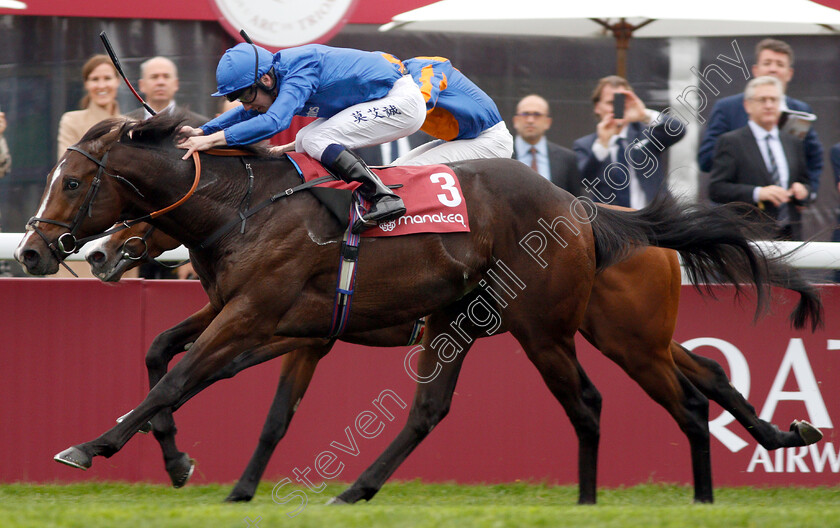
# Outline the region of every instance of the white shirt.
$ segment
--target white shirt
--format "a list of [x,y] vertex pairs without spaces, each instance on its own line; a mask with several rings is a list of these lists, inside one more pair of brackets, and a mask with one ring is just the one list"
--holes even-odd
[[[636,176],[636,172],[632,164],[628,164],[625,160],[617,160],[618,150],[618,145],[617,143],[619,138],[623,139],[625,149],[629,148],[630,144],[627,138],[628,128],[626,124],[619,133],[611,137],[606,148],[597,140],[593,143],[592,150],[593,154],[598,161],[604,161],[608,155],[613,162],[622,164],[627,170],[629,174],[630,207],[636,209],[643,209],[648,203],[647,198]],[[645,110],[649,124],[659,119],[659,112],[648,109]]]
[[[789,168],[779,136],[779,130],[776,125],[769,131],[750,120],[748,124],[752,133],[756,139],[757,143],[766,167],[769,173],[771,165],[767,146],[768,142],[766,138],[768,134],[772,137],[769,142],[777,167],[779,179],[779,186],[785,189],[789,189]],[[761,187],[755,187],[753,191],[753,201],[758,204],[758,196]]]
[[[174,110],[175,106],[175,102],[174,100],[169,103],[169,105],[162,110],[156,113],[161,113],[170,112]],[[148,119],[152,117],[152,113],[151,115],[148,110],[144,107],[143,106],[144,112],[144,119]]]
[[532,145],[518,135],[515,138],[515,151],[517,160],[531,167],[533,156],[530,151],[532,147],[536,149],[537,172],[546,179],[550,181],[551,176],[547,145],[547,139],[543,136],[536,144]]

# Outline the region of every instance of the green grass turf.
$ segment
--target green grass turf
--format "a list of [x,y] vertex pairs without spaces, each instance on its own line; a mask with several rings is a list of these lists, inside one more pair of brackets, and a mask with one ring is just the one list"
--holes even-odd
[[[788,528],[840,526],[840,487],[802,488],[719,488],[713,505],[691,504],[692,492],[690,487],[667,485],[644,485],[625,488],[599,490],[599,503],[595,506],[576,506],[577,486],[555,486],[522,483],[499,485],[471,486],[409,482],[388,483],[372,501],[350,506],[324,506],[326,500],[345,489],[345,485],[332,485],[319,494],[303,488],[308,498],[307,506],[292,519],[286,515],[302,503],[296,499],[281,506],[272,500],[270,483],[263,482],[253,502],[236,504],[222,503],[231,486],[191,486],[178,490],[158,485],[111,483],[91,483],[68,485],[13,484],[0,486],[0,528],[94,527],[280,527],[482,527],[558,526],[581,527],[705,527],[722,528],[735,527]],[[286,496],[293,488],[285,485],[280,495]]]

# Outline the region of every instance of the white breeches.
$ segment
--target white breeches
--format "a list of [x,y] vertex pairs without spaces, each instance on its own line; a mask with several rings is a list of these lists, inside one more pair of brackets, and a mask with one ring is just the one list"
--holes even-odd
[[502,158],[511,158],[513,151],[513,138],[503,121],[483,131],[477,138],[449,141],[437,140],[421,145],[394,161],[392,165],[422,165],[453,162],[471,159]]
[[296,134],[295,151],[304,152],[320,161],[324,149],[332,144],[339,144],[347,148],[352,149],[390,142],[418,131],[425,120],[426,112],[425,102],[419,87],[415,84],[411,76],[402,76],[393,86],[385,97],[357,104],[347,108],[329,118],[318,119],[303,128]]

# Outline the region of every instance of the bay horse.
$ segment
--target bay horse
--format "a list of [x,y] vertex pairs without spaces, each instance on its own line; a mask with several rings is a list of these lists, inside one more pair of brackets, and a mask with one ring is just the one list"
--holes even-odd
[[[628,373],[649,395],[669,412],[689,438],[693,462],[700,464],[695,470],[695,490],[711,487],[710,477],[702,469],[710,466],[710,451],[698,449],[703,443],[690,438],[704,427],[697,426],[708,413],[708,407],[702,398],[694,398],[694,387],[729,411],[766,450],[807,445],[821,440],[822,434],[807,422],[794,421],[787,432],[759,418],[754,409],[732,385],[717,362],[692,353],[672,339],[678,308],[681,280],[677,254],[673,250],[649,247],[603,270],[597,275],[580,331],[591,344]],[[200,388],[229,377],[244,369],[288,352],[283,362],[281,378],[257,448],[244,472],[226,500],[245,501],[252,499],[274,449],[284,435],[320,359],[330,351],[332,343],[301,339],[275,337],[271,344],[240,356],[221,371],[201,384]],[[94,275],[105,281],[118,281],[125,271],[180,245],[178,241],[150,225],[141,223],[97,241],[85,254]],[[161,418],[167,429],[154,428],[173,484],[178,488],[184,485],[192,470],[192,463],[188,455],[175,448],[174,422]],[[150,349],[147,358],[151,380],[159,379],[173,356],[183,350],[185,344],[199,335],[183,336],[174,344],[169,330]],[[814,329],[820,322],[819,298],[810,285],[796,277],[772,274],[771,283],[799,291],[801,299],[794,312],[806,311]],[[409,323],[367,333],[365,343],[374,346],[405,346],[414,324]],[[794,317],[794,326],[801,327],[806,320]],[[351,342],[363,336],[347,336]],[[686,377],[691,386],[685,389]]]
[[[416,374],[429,381],[414,401],[418,412],[373,467],[337,499],[351,503],[371,496],[447,412],[458,371],[474,339],[497,330],[475,312],[482,302],[495,309],[566,411],[578,436],[580,503],[594,503],[600,397],[575,358],[574,335],[582,322],[596,272],[625,258],[637,248],[652,245],[678,250],[694,283],[713,276],[734,284],[754,284],[758,314],[768,303],[766,258],[750,244],[750,224],[728,208],[684,207],[664,195],[639,212],[598,210],[535,175],[516,160],[473,160],[450,165],[457,176],[470,220],[471,232],[362,240],[358,254],[366,261],[357,274],[352,315],[346,329],[349,334],[394,326],[429,314]],[[181,160],[174,141],[182,115],[162,115],[140,123],[115,119],[96,124],[60,161],[50,174],[40,206],[15,254],[30,275],[55,274],[61,261],[89,236],[102,233],[121,218],[142,217],[184,243],[210,300],[211,321],[179,362],[152,387],[147,396],[125,419],[95,439],[69,448],[55,456],[59,462],[87,470],[96,456],[113,456],[152,416],[170,407],[244,351],[264,345],[276,334],[292,337],[323,337],[329,332],[341,229],[336,219],[309,193],[294,192],[301,181],[290,161],[255,157],[249,161],[255,175],[252,186],[237,177],[241,161],[197,155],[204,165],[199,186],[197,166]],[[223,236],[205,248],[201,244],[238,213],[248,192],[256,202],[271,204],[249,217],[248,229]],[[504,300],[487,301],[489,272],[501,264],[514,273],[521,291]],[[545,235],[539,261],[519,243],[538,231],[541,220],[552,227],[551,239]],[[712,489],[703,489],[694,498],[702,502],[712,501]]]

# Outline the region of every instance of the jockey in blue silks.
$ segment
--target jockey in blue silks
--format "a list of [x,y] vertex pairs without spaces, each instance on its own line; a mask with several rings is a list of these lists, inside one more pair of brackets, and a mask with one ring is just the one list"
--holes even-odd
[[421,127],[426,117],[425,101],[418,86],[406,72],[400,61],[389,54],[331,47],[315,44],[286,49],[274,54],[256,45],[240,43],[225,52],[218,65],[216,73],[218,91],[211,95],[242,101],[242,106],[228,111],[198,128],[183,126],[180,147],[188,150],[185,160],[195,151],[228,145],[246,145],[266,139],[289,127],[294,114],[318,118],[298,132],[294,143],[272,149],[273,152],[295,151],[308,153],[346,181],[361,181],[363,190],[372,203],[370,210],[354,227],[356,233],[368,225],[395,219],[406,212],[402,200],[383,184],[379,179],[351,149],[389,142],[414,133]]

